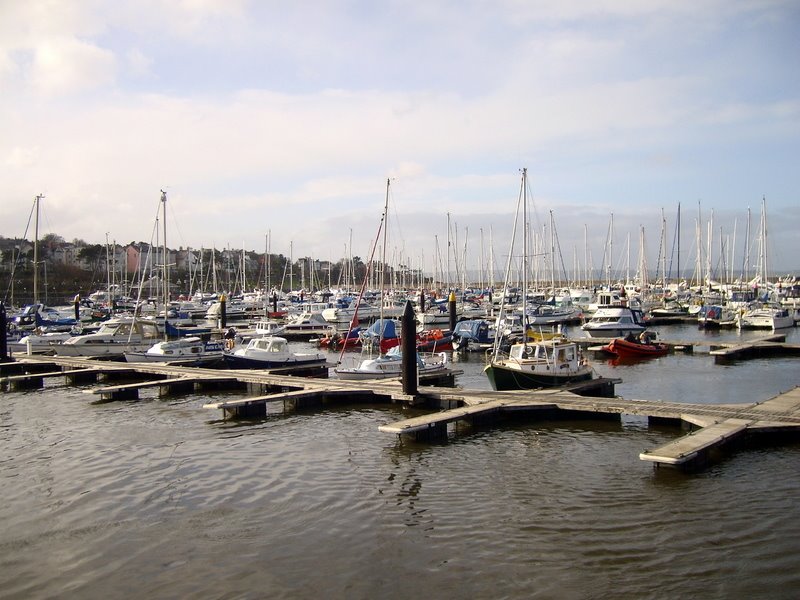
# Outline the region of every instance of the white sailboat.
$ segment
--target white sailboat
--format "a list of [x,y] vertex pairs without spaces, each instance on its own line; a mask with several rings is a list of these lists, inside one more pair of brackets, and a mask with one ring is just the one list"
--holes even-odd
[[[351,380],[382,379],[396,377],[400,377],[402,373],[402,355],[399,347],[395,346],[386,353],[373,358],[362,359],[358,365],[350,367],[338,367],[334,369],[335,375],[341,379]],[[423,358],[421,354],[417,352],[417,370],[419,375],[427,374],[446,370],[447,358],[445,354],[441,353],[435,356]],[[383,216],[381,220],[381,228],[387,227],[390,180],[387,179],[386,195]],[[385,253],[387,238],[387,230],[383,228],[383,246],[384,250],[383,265],[386,266]],[[385,267],[381,272],[381,294],[385,295]],[[370,265],[381,231],[380,227],[370,257]],[[358,312],[352,316],[351,330],[358,321]],[[384,303],[380,302],[380,321],[384,322],[383,308]],[[362,285],[359,301],[363,295],[364,287]],[[342,356],[345,348],[343,344]],[[365,274],[365,284],[367,278]]]

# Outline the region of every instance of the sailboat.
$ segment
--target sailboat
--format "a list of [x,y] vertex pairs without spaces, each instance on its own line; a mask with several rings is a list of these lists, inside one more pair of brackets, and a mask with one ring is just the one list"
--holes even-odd
[[740,310],[737,316],[736,324],[739,329],[768,329],[773,330],[782,329],[794,326],[794,319],[787,309],[778,302],[771,302],[765,300],[769,295],[770,284],[768,280],[769,271],[767,235],[766,198],[762,199],[759,241],[758,273],[754,282],[757,287],[760,283],[767,293],[762,301],[753,302],[745,309]]
[[[495,339],[495,344],[491,358],[484,370],[494,390],[515,390],[562,386],[571,382],[591,379],[594,371],[581,355],[578,345],[562,338],[529,342],[527,334],[522,336],[523,342],[512,344],[507,355],[501,352],[502,336],[498,334]],[[527,292],[528,266],[528,236],[523,234],[522,295],[524,316]],[[517,211],[519,218],[521,202],[523,227],[527,229],[527,169],[523,169],[520,195]],[[506,289],[508,286],[511,261],[513,254],[517,225],[515,218],[506,276]],[[501,306],[498,323],[503,316],[504,305]]]
[[[155,320],[133,316],[122,316],[105,321],[96,333],[75,336],[54,347],[57,355],[122,359],[126,353],[145,353],[151,346],[165,338]],[[169,286],[167,266],[166,239],[166,227],[164,233],[163,255],[165,274],[165,308],[169,300]],[[163,206],[165,225],[166,223],[166,194],[162,189],[160,202]],[[168,311],[165,310],[165,323]]]
[[[396,377],[400,377],[402,372],[402,357],[399,346],[395,346],[385,353],[381,352],[379,356],[362,360],[356,367],[338,367],[333,370],[339,379],[354,380],[382,379]],[[369,264],[373,264],[372,258],[383,227],[383,262],[384,268],[381,272],[381,293],[385,296],[385,254],[386,248],[389,193],[391,180],[387,179],[386,195],[383,216],[371,253]],[[447,355],[440,352],[435,358],[425,359],[417,352],[417,372],[421,375],[444,371],[447,364]],[[382,324],[389,322],[384,319],[383,308],[385,303],[381,300],[380,307],[380,325],[378,347],[386,330]],[[352,316],[350,330],[357,326],[358,320],[358,308]],[[366,282],[368,278],[366,273],[358,301],[363,297]]]

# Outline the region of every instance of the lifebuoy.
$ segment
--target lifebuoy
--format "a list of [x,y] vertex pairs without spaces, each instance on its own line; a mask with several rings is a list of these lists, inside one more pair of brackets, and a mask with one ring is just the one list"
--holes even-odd
[[225,342],[225,349],[228,350],[232,350],[235,345],[235,340],[233,339],[226,339]]

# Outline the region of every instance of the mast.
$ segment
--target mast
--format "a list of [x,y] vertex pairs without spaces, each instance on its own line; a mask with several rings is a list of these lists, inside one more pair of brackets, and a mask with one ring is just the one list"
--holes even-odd
[[661,242],[660,240],[661,248],[660,252],[661,254],[661,261],[662,295],[667,292],[666,256],[666,220],[663,207],[662,206],[661,213],[662,222],[661,229]]
[[493,292],[495,285],[494,262],[493,239],[493,228],[490,224],[489,250],[489,284]]
[[676,276],[679,286],[681,281],[681,273],[680,252],[681,230],[681,219],[680,202],[678,203],[677,220],[677,263]]
[[[380,282],[381,297],[379,311],[380,324],[379,343],[379,348],[382,341],[385,328],[384,315],[384,307],[386,299],[385,279],[386,263],[386,250],[388,239],[388,209],[390,182],[390,178],[387,178],[386,191],[383,220],[383,235],[382,264]],[[355,320],[356,316],[354,313],[354,322],[357,323]],[[358,309],[358,305],[356,305],[356,312]]]
[[34,246],[34,258],[33,301],[34,304],[39,302],[38,280],[39,260],[39,220],[40,200],[45,197],[41,194],[36,196],[35,201],[34,230],[35,237]]
[[165,340],[168,337],[167,332],[168,308],[170,299],[169,282],[169,267],[167,255],[167,239],[166,230],[167,226],[166,207],[167,197],[165,192],[161,189],[161,200],[163,212],[163,261],[164,283],[164,330]]
[[167,252],[167,237],[166,233],[167,227],[166,206],[167,198],[166,193],[161,189],[161,199],[163,211],[163,239],[164,281],[165,323],[166,321],[166,313],[170,298],[169,285],[169,274]]
[[269,266],[268,268],[269,260],[269,232],[266,233],[268,234],[264,236],[264,320],[269,316]]
[[751,210],[748,205],[744,250],[743,255],[742,278],[743,282],[747,282],[749,275],[749,267],[750,243],[750,237],[751,233],[750,229],[751,223]]
[[527,168],[523,168],[523,226],[523,253],[522,268],[523,278],[522,285],[523,289],[522,306],[523,344],[527,345],[527,306],[526,308],[527,296],[528,264],[528,229],[529,227],[527,217]]
[[[505,305],[511,274],[511,269],[513,261],[513,254],[515,245],[520,209],[520,203],[523,199],[525,195],[526,169],[523,169],[521,188],[516,209],[514,223],[510,240],[510,245],[509,252],[506,264],[504,283],[500,305],[500,309],[496,321],[497,329],[494,342],[494,346],[492,351],[493,361],[497,361],[500,353],[502,336],[499,326],[503,318],[505,311]],[[524,325],[525,295],[523,292],[523,327]],[[523,341],[527,342],[527,336],[523,335]]]
[[113,314],[113,305],[111,293],[111,283],[110,264],[109,251],[108,232],[106,232],[106,260],[107,282],[107,305],[110,310],[111,314]]
[[553,295],[553,302],[555,305],[555,297],[556,293],[555,286],[555,236],[554,231],[555,227],[554,224],[553,211],[549,210],[550,218],[550,227],[551,263],[550,267],[551,275],[551,291]]
[[584,224],[584,265],[583,282],[584,286],[588,289],[591,285],[589,279],[589,270],[588,247],[588,228],[587,224]]

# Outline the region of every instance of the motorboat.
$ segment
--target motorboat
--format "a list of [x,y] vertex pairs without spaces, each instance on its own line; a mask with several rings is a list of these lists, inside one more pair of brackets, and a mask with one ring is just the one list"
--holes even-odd
[[199,337],[190,336],[177,339],[158,342],[145,351],[128,351],[124,352],[125,361],[130,362],[170,363],[185,366],[205,366],[223,361],[224,344],[217,342],[205,341]]
[[295,353],[290,350],[288,342],[285,338],[276,336],[252,338],[246,347],[229,352],[225,352],[224,359],[229,367],[235,369],[271,369],[288,367],[323,365],[326,361],[326,355],[322,353]]
[[[402,354],[399,346],[394,346],[386,354],[382,354],[375,358],[364,359],[356,367],[342,367],[334,369],[334,372],[339,379],[350,380],[368,380],[394,378],[402,376]],[[417,351],[416,359],[418,375],[428,375],[446,371],[447,365],[447,355],[443,352],[437,354],[424,356]]]
[[657,357],[666,355],[669,351],[669,345],[654,341],[649,334],[652,332],[644,331],[638,338],[632,335],[622,338],[617,338],[613,340],[602,349],[607,352],[625,358]]
[[236,337],[243,342],[247,342],[251,339],[259,337],[279,336],[286,331],[286,325],[271,319],[262,319],[251,324],[253,325],[248,328],[236,330]]
[[453,351],[452,340],[452,334],[448,331],[436,328],[421,331],[416,334],[416,349],[421,352]]
[[10,321],[19,329],[27,329],[31,330],[37,327],[47,327],[52,331],[68,331],[80,323],[74,317],[66,316],[54,308],[46,306],[40,303],[34,303],[23,308],[21,312],[13,316]]
[[513,344],[507,355],[499,353],[483,368],[493,389],[499,391],[556,387],[579,381],[588,380],[593,377],[593,370],[583,357],[577,344],[561,338],[532,343],[526,342]]
[[737,320],[736,312],[728,307],[723,305],[702,305],[697,315],[698,327],[705,329],[716,329],[736,326]]
[[[424,327],[435,325],[449,324],[450,320],[450,316],[447,299],[434,302],[433,306],[424,312],[417,312],[416,319]],[[458,322],[463,316],[463,304],[459,303],[456,307],[455,317]]]
[[317,343],[320,348],[325,348],[331,350],[340,350],[343,346],[347,349],[361,348],[362,344],[362,339],[361,335],[363,332],[359,326],[347,332],[340,332],[334,329],[319,338]]
[[794,326],[794,318],[785,307],[775,304],[763,304],[761,305],[752,305],[750,309],[745,311],[741,311],[737,316],[737,327],[740,329],[769,329],[773,330],[786,328]]
[[130,317],[120,317],[104,322],[96,333],[74,336],[53,347],[57,355],[68,356],[114,358],[122,358],[125,351],[145,351],[162,338],[154,321],[146,320]]
[[623,337],[630,333],[637,335],[646,329],[642,310],[632,308],[628,306],[603,306],[598,308],[590,320],[581,327],[590,337],[601,338],[610,338]]
[[320,314],[309,312],[302,312],[286,322],[284,333],[301,333],[310,331],[314,332],[323,330],[330,331],[332,326]]
[[54,353],[54,345],[60,344],[71,337],[76,334],[69,331],[50,331],[39,328],[27,334],[13,339],[9,338],[7,344],[8,351],[18,353],[43,354],[45,353],[50,354]]
[[532,305],[528,305],[525,310],[526,321],[529,325],[538,326],[549,326],[573,323],[580,323],[582,316],[582,312],[576,307],[572,305],[571,300],[564,299],[558,304],[552,304],[544,303]]
[[346,307],[341,306],[332,308],[328,308],[322,311],[322,316],[328,324],[342,324],[351,323],[355,318],[359,321],[367,321],[376,318],[380,316],[380,307],[369,304],[362,300],[357,300],[352,302]]
[[483,319],[469,320],[458,322],[452,334],[452,344],[454,350],[465,351],[484,351],[489,348],[494,344],[494,339],[490,334],[489,324]]

